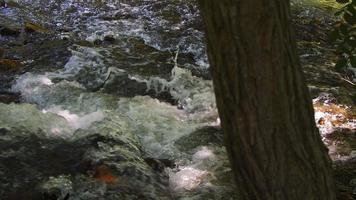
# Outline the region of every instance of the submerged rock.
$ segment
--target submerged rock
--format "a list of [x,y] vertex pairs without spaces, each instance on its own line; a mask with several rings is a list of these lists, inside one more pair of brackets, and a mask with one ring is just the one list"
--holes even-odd
[[16,71],[20,71],[24,65],[19,61],[18,60],[4,59],[0,59],[0,72],[7,72]]
[[0,26],[0,35],[5,36],[18,36],[21,32],[21,30],[13,27],[8,27]]
[[45,28],[37,24],[30,22],[25,22],[25,24],[24,28],[26,32],[34,32],[43,33],[47,33],[50,31]]
[[0,92],[0,103],[6,103],[4,104],[15,103],[20,103],[20,94],[8,92]]
[[[0,195],[6,199],[40,199],[41,194],[65,198],[69,194],[72,199],[115,199],[119,198],[130,199],[137,199],[139,195],[149,200],[161,195],[163,199],[169,196],[165,188],[168,184],[164,180],[168,178],[153,170],[141,157],[140,143],[123,122],[117,117],[112,116],[100,122],[95,122],[95,126],[88,129],[80,129],[74,132],[66,119],[58,115],[38,110],[34,105],[24,104],[18,105],[12,104],[8,105],[0,103],[0,183]],[[121,190],[126,193],[116,193]]]
[[197,130],[190,134],[186,136],[181,137],[179,140],[175,141],[175,144],[179,146],[179,148],[183,150],[188,151],[200,146],[209,145],[214,145],[223,146],[223,134],[221,129],[217,127],[204,127],[202,128]]

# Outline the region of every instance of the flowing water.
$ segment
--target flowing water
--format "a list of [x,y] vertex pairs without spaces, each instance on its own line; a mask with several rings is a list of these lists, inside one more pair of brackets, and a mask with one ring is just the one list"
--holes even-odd
[[219,123],[211,81],[205,79],[209,77],[206,54],[198,11],[194,1],[132,1],[128,2],[106,1],[88,1],[56,0],[47,1],[35,0],[26,0],[13,7],[2,8],[1,15],[12,19],[18,23],[29,21],[46,26],[53,36],[50,40],[62,40],[69,41],[68,51],[70,56],[62,63],[56,61],[56,67],[49,65],[40,65],[17,77],[10,90],[21,94],[21,104],[0,105],[0,143],[4,148],[0,155],[0,178],[0,195],[6,199],[121,199],[236,199],[236,194],[226,154],[222,144],[222,134],[218,127]]
[[[23,25],[29,22],[45,27],[48,31],[29,33],[22,29],[17,37],[0,36],[0,41],[10,45],[16,54],[10,56],[20,59],[27,67],[24,74],[18,74],[12,82],[0,86],[0,90],[21,94],[21,104],[0,104],[0,199],[18,200],[29,199],[59,200],[138,199],[202,199],[226,200],[238,198],[225,150],[208,67],[201,22],[195,0],[143,0],[137,1],[97,0],[18,0],[5,8],[0,8],[0,24],[21,29]],[[323,135],[329,135],[336,128],[355,128],[355,121],[341,120],[342,124],[334,121],[341,116],[325,111],[346,109],[317,98],[316,119]],[[12,80],[12,76],[0,78]],[[348,111],[343,111],[345,119]]]

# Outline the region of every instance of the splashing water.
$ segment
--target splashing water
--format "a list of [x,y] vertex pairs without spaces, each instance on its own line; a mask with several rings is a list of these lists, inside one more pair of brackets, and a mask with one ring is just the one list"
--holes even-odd
[[[236,199],[236,189],[232,180],[232,174],[219,129],[215,127],[220,125],[215,100],[212,81],[193,75],[194,70],[205,72],[208,67],[203,35],[197,7],[192,1],[134,1],[119,5],[112,1],[105,5],[68,0],[51,0],[48,5],[41,4],[41,1],[28,0],[21,2],[35,13],[38,9],[46,16],[38,20],[53,28],[57,38],[65,38],[72,43],[70,47],[71,56],[62,68],[42,73],[31,71],[18,77],[12,88],[13,92],[21,93],[22,104],[0,105],[0,145],[4,147],[7,142],[2,142],[2,137],[16,142],[27,141],[22,150],[5,149],[1,156],[12,153],[21,158],[18,162],[25,170],[14,184],[20,185],[27,180],[37,180],[33,184],[45,191],[61,190],[59,197],[65,197],[68,193],[72,195],[70,199],[210,199]],[[325,112],[321,109],[316,112],[316,121],[327,120],[319,126],[324,136],[333,130],[332,122],[340,116]],[[96,169],[103,164],[114,178],[116,184],[108,185],[95,176]],[[166,92],[175,103],[153,97]],[[180,52],[174,63],[172,52],[177,50],[178,45]],[[0,185],[4,192],[13,186],[4,186]],[[0,182],[5,182],[5,175],[0,174]],[[154,164],[146,162],[147,158],[155,160]],[[0,163],[0,170],[8,168]],[[36,166],[29,168],[29,162]],[[41,165],[50,167],[44,169]],[[61,183],[67,186],[62,188]]]

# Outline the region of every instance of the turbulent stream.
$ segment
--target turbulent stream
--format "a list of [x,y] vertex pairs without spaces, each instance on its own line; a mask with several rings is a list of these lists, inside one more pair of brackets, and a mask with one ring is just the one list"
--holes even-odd
[[[56,49],[51,48],[51,42],[61,40],[66,41],[69,57],[59,55],[60,59],[50,66],[37,66],[18,76],[9,90],[21,94],[21,104],[0,105],[0,144],[4,149],[0,154],[0,196],[6,199],[143,199],[236,199],[235,189],[231,179],[231,172],[223,146],[211,81],[208,80],[207,62],[197,7],[192,2],[182,1],[141,1],[126,3],[111,1],[103,3],[99,1],[88,2],[65,0],[42,1],[38,0],[27,0],[0,10],[1,16],[13,20],[14,24],[29,20],[49,28],[49,48],[43,50],[42,54],[49,54]],[[30,63],[35,61],[25,60]]]
[[[0,9],[0,42],[6,51],[5,56],[22,62],[26,69],[14,76],[0,74],[0,90],[21,96],[20,103],[0,104],[0,199],[9,200],[125,200],[164,199],[229,200],[238,198],[225,150],[208,67],[201,22],[195,0],[143,0],[137,1],[101,0],[25,0],[7,1]],[[332,113],[326,114],[329,110],[347,110],[343,106],[325,103],[321,96],[314,100],[317,105],[316,119],[324,136],[334,131],[335,124],[342,128],[356,129],[355,121],[347,121],[345,112],[340,124],[335,122],[340,116]]]

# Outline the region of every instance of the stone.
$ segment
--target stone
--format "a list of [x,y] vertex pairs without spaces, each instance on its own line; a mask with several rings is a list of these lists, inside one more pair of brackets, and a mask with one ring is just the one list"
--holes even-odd
[[111,44],[115,43],[116,40],[114,36],[112,35],[106,35],[104,38],[104,42],[110,43]]
[[47,33],[50,31],[45,28],[37,24],[30,22],[26,22],[25,25],[25,31],[28,32],[32,32]]
[[16,71],[20,71],[22,69],[23,65],[20,61],[16,60],[6,59],[1,59],[0,62],[0,72]]
[[221,146],[223,145],[223,134],[221,129],[217,127],[209,126],[198,129],[192,133],[186,136],[181,137],[180,139],[175,142],[175,143],[180,149],[184,151],[188,151],[193,149],[199,146],[211,144],[213,144]]
[[15,103],[19,103],[20,101],[20,94],[7,92],[0,92],[0,103],[6,103],[4,104]]
[[5,51],[4,49],[0,48],[0,59],[3,58]]
[[19,29],[8,27],[4,27],[0,26],[0,35],[5,36],[18,36],[21,32],[21,30]]

